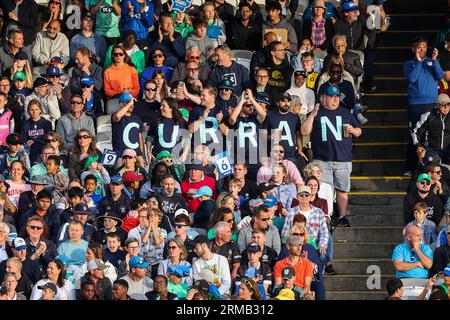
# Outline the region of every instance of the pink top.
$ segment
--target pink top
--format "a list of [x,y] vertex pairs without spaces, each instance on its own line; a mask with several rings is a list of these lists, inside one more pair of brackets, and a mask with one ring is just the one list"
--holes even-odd
[[[289,160],[283,160],[283,164],[286,168],[288,177],[291,181],[292,182],[297,185],[301,184],[303,186],[304,182],[299,171],[293,162]],[[261,166],[257,174],[257,184],[264,183],[269,181],[272,175],[272,165],[270,161],[269,163],[263,166]]]
[[7,194],[9,198],[16,208],[18,207],[18,203],[21,193],[32,190],[30,185],[25,183],[21,184],[17,184],[12,181],[13,180],[7,179],[6,181],[9,185],[10,186],[7,192]]

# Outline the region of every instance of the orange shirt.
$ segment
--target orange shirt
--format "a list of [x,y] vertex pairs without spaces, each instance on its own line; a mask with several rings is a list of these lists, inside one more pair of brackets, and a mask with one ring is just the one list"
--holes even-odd
[[127,64],[120,67],[112,65],[104,71],[104,85],[105,93],[108,98],[120,94],[122,94],[125,88],[128,88],[131,95],[136,98],[138,96],[140,88],[138,74],[135,68]]
[[302,289],[304,289],[305,283],[305,278],[308,277],[313,278],[314,264],[309,260],[301,257],[299,261],[296,265],[292,265],[288,262],[287,257],[275,263],[273,274],[274,278],[282,278],[282,270],[286,267],[290,266],[294,268],[296,277],[294,283],[296,285]]

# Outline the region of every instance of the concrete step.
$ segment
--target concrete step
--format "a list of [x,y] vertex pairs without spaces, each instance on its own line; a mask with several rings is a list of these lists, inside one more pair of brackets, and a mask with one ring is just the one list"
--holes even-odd
[[404,224],[403,212],[401,206],[391,207],[387,210],[385,206],[355,206],[353,205],[348,208],[350,213],[348,216],[349,221],[353,227],[382,227],[386,226],[403,228]]
[[364,96],[362,100],[363,104],[367,105],[372,108],[385,109],[398,109],[405,108],[408,103],[408,97],[407,92],[377,92],[375,93],[371,93]]
[[435,29],[431,29],[427,28],[427,30],[421,29],[416,28],[408,30],[403,29],[399,30],[395,30],[389,29],[385,32],[379,33],[377,36],[377,41],[380,45],[385,46],[411,46],[415,38],[420,35],[428,39],[431,44],[441,26]]
[[403,76],[403,62],[374,62],[373,67],[374,76],[397,76],[395,77]]
[[407,92],[408,88],[408,84],[407,82],[403,77],[399,76],[400,77],[375,77],[374,80],[374,84],[377,88],[377,92]]
[[349,243],[351,242],[344,243],[334,242],[334,255],[335,259],[378,259],[376,258],[385,259],[389,259],[392,255],[393,250],[396,245],[401,242],[384,242],[376,243],[378,242],[364,243]]
[[383,191],[387,192],[392,191],[402,191],[406,190],[409,184],[410,177],[404,176],[351,176],[351,192],[366,191],[371,191],[375,192],[379,191]]
[[388,31],[409,29],[410,30],[434,30],[442,28],[444,24],[446,18],[446,14],[442,13],[428,14],[405,13],[401,14],[389,14],[390,18],[390,25]]
[[353,158],[358,159],[376,158],[382,156],[388,159],[397,159],[406,157],[407,143],[405,142],[360,142],[358,141],[354,143],[353,154]]
[[369,109],[364,113],[370,121],[370,125],[377,125],[381,124],[386,125],[407,125],[408,122],[406,109],[398,108],[400,109],[389,109],[387,108],[369,105]]
[[399,45],[384,45],[377,47],[376,52],[376,62],[384,62],[401,61],[405,62],[413,58],[413,54],[411,48],[411,43],[407,44]]
[[352,175],[359,176],[396,176],[404,174],[405,169],[405,160],[401,159],[354,159],[352,163]]
[[[335,275],[333,276],[325,276],[325,286],[326,290],[336,291],[340,290],[345,291],[370,291],[370,286],[373,282],[373,280],[369,279],[369,275]],[[380,275],[380,286],[375,289],[380,290],[386,288],[386,282],[394,276],[391,275]]]
[[391,142],[407,142],[410,135],[410,132],[406,124],[406,123],[399,125],[393,125],[377,124],[373,122],[370,116],[372,114],[366,114],[366,116],[369,120],[369,124],[362,126],[363,134],[358,138],[358,142],[374,142],[378,141]]
[[369,300],[383,300],[387,297],[386,290],[361,291],[328,291],[327,289],[326,296],[326,300],[358,300],[362,301]]
[[354,243],[386,242],[402,242],[402,228],[396,227],[389,227],[385,226],[377,227],[353,227],[348,228],[336,228],[333,233],[333,240],[336,242],[344,241]]
[[349,195],[349,205],[368,206],[366,207],[375,206],[383,206],[387,207],[394,206],[402,206],[404,197],[407,193],[405,191],[401,192],[351,192]]
[[[353,217],[357,215],[372,216],[378,215],[391,216],[402,216],[402,203],[397,205],[393,205],[389,206],[389,210],[386,210],[386,205],[372,205],[368,206],[364,205],[354,205],[350,206],[351,216],[348,217]],[[386,223],[385,226],[390,226],[390,224]],[[354,193],[351,194],[354,195]]]
[[388,14],[403,13],[433,13],[440,14],[448,12],[447,0],[433,0],[432,2],[421,0],[412,1],[410,0],[396,0],[394,1],[386,1],[383,5],[385,9]]
[[343,260],[337,259],[333,259],[333,266],[338,274],[339,275],[349,275],[356,274],[363,275],[367,274],[370,275],[370,269],[368,270],[369,266],[374,266],[379,267],[381,274],[394,274],[395,272],[392,261],[389,259],[347,259]]

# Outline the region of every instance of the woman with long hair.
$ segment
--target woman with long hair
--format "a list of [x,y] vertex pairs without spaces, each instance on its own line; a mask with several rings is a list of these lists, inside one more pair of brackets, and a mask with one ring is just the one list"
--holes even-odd
[[91,242],[88,246],[86,253],[86,262],[81,266],[81,270],[83,275],[88,272],[87,264],[94,259],[100,259],[109,267],[104,270],[104,275],[113,283],[117,278],[117,273],[115,268],[107,259],[104,253],[104,250],[101,244],[97,243]]
[[[188,256],[188,252],[183,241],[178,237],[176,236],[167,242],[166,252],[166,259],[161,261],[159,264],[157,274],[166,276],[168,271],[169,266],[176,265],[186,267],[190,267],[191,265],[187,260]],[[192,284],[193,280],[192,267],[189,275],[182,278],[182,282],[189,286],[193,285]]]
[[188,36],[192,34],[194,32],[191,18],[189,14],[185,12],[177,12],[175,11],[171,13],[173,21],[174,26],[174,30],[178,32],[182,35],[183,40],[186,40]]
[[107,99],[115,98],[122,94],[126,88],[129,92],[135,99],[138,95],[140,90],[138,74],[136,68],[132,65],[131,60],[125,49],[122,45],[115,45],[112,50],[112,55],[113,64],[104,71],[104,86]]
[[174,70],[166,65],[166,57],[164,52],[161,48],[156,48],[150,53],[151,61],[150,66],[143,71],[141,75],[140,82],[141,91],[144,87],[145,83],[152,78],[153,75],[156,70],[160,70],[164,72],[166,79],[171,79],[172,74]]
[[333,206],[334,192],[333,188],[330,184],[326,183],[321,180],[323,170],[321,165],[316,162],[311,162],[306,165],[303,172],[306,178],[312,176],[316,177],[319,182],[318,190],[317,194],[321,199],[325,199],[327,202],[327,215],[330,216],[333,214]]
[[69,178],[79,178],[83,170],[82,163],[83,158],[99,156],[98,157],[100,160],[102,153],[97,148],[95,144],[95,138],[89,130],[81,129],[76,136],[76,141],[71,152],[69,160]]
[[165,74],[162,70],[157,70],[152,74],[152,79],[155,80],[156,84],[156,90],[157,88],[155,100],[156,99],[159,103],[160,102],[165,98],[169,96],[169,92],[170,90]]
[[258,286],[256,282],[254,280],[246,278],[242,278],[241,281],[239,291],[239,295],[236,297],[234,297],[234,300],[262,300],[262,296]]
[[54,131],[50,131],[44,136],[44,140],[45,146],[50,146],[54,149],[55,153],[55,155],[58,155],[61,161],[61,164],[66,168],[68,167],[69,163],[68,151],[64,148],[64,143],[61,136],[56,132]]
[[144,184],[147,178],[147,171],[142,167],[135,151],[131,149],[125,149],[121,157],[122,161],[121,165],[116,169],[115,175],[118,175],[123,176],[124,173],[128,171],[132,171],[139,175],[143,175],[145,179],[141,182],[141,186]]
[[272,176],[269,181],[269,183],[272,183],[278,186],[273,189],[278,200],[286,210],[288,210],[291,208],[292,202],[296,197],[297,193],[297,188],[295,184],[291,182],[288,176],[286,168],[282,163],[272,165]]
[[7,192],[7,194],[12,203],[17,209],[18,203],[20,196],[23,192],[32,190],[30,185],[26,183],[25,176],[26,169],[24,163],[19,160],[11,162],[10,171],[11,179],[7,179],[5,182],[9,185]]
[[[237,229],[237,225],[234,218],[233,212],[230,208],[226,207],[219,207],[219,204],[217,204],[217,208],[214,212],[211,218],[210,222],[208,226],[208,239],[215,239],[214,226],[219,222],[224,221],[230,224],[231,228],[232,235],[231,236],[231,240],[237,242],[238,238],[239,230]],[[228,200],[233,199],[228,197]]]
[[75,300],[75,290],[74,286],[71,281],[66,279],[65,275],[65,271],[63,263],[58,259],[53,259],[48,263],[47,270],[47,278],[39,281],[33,286],[32,292],[30,300],[39,300],[42,296],[42,290],[38,288],[50,282],[56,285],[57,289],[57,293],[54,297],[58,300]]
[[201,17],[206,21],[207,25],[207,36],[212,39],[213,39],[215,43],[215,47],[224,44],[226,40],[226,36],[225,25],[219,17],[218,13],[213,2],[205,2],[201,7]]
[[[165,150],[171,153],[174,146],[176,146],[180,139],[185,140],[183,134],[180,130],[187,130],[187,125],[180,112],[177,101],[171,97],[167,97],[161,100],[161,115],[157,126],[154,126],[149,129],[148,136],[153,138],[153,143],[147,140],[147,150],[152,150],[151,156],[155,158],[160,152]],[[185,148],[189,147],[189,142],[185,144]]]
[[326,200],[319,197],[318,193],[320,190],[320,181],[314,176],[308,176],[304,184],[311,188],[311,203],[316,207],[320,208],[325,214],[328,218],[328,204]]

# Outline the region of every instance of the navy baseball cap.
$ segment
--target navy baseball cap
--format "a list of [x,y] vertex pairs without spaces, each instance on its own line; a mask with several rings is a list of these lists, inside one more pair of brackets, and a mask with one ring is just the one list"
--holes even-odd
[[123,180],[121,176],[118,175],[116,176],[111,177],[111,184],[123,184]]
[[357,5],[352,1],[347,1],[342,4],[342,9],[345,13],[346,12],[357,10],[359,9]]
[[62,74],[59,68],[60,67],[57,67],[52,65],[48,67],[45,74],[41,74],[41,76],[46,77],[50,77],[55,76],[60,77]]
[[89,76],[85,76],[80,79],[80,85],[83,86],[92,86],[94,83],[93,78]]
[[255,98],[256,101],[262,103],[270,105],[271,103],[271,101],[269,95],[268,95],[264,93],[260,94],[258,94]]

